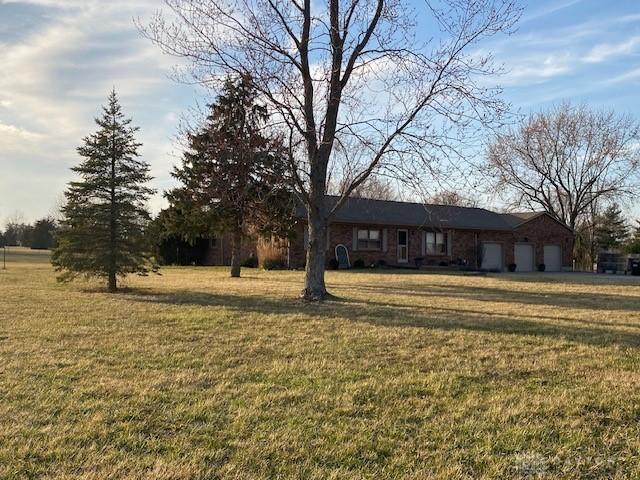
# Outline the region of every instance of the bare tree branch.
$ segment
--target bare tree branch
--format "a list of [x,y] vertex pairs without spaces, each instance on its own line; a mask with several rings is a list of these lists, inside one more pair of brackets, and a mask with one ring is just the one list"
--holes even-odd
[[[273,124],[291,128],[284,136],[289,139],[293,184],[307,207],[310,242],[307,263],[307,290],[322,294],[326,230],[331,213],[324,199],[333,170],[348,172],[337,208],[351,194],[364,185],[368,177],[384,171],[401,173],[402,179],[428,176],[437,171],[434,164],[442,157],[459,155],[459,146],[471,141],[484,127],[498,128],[508,107],[499,99],[501,90],[480,79],[502,72],[489,55],[476,48],[483,39],[499,33],[510,33],[522,13],[517,0],[429,0],[421,7],[402,0],[327,0],[326,9],[314,7],[309,0],[172,0],[165,0],[167,12],[158,14],[146,25],[139,25],[143,34],[167,53],[185,60],[184,77],[214,87],[228,74],[249,74],[269,108]],[[419,38],[426,25],[433,27],[429,38]],[[368,155],[350,153],[348,149]]]
[[564,103],[547,111],[531,115],[516,128],[498,134],[488,149],[488,162],[497,179],[496,186],[504,189],[506,194],[511,196],[513,205],[541,208],[574,229],[582,217],[589,214],[591,207],[600,199],[609,200],[635,194],[640,191],[640,126],[628,116],[616,116],[613,112],[595,112],[584,106],[574,106],[569,103]]

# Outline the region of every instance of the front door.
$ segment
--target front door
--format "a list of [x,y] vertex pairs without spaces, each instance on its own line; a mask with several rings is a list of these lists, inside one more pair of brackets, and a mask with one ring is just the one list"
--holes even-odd
[[408,230],[397,230],[397,255],[398,263],[408,263]]

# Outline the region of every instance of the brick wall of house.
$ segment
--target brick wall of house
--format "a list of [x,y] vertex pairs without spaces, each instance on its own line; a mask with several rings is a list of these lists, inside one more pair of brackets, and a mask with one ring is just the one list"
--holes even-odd
[[423,256],[421,246],[422,232],[416,228],[392,227],[380,225],[372,225],[360,226],[360,228],[377,229],[381,231],[386,231],[387,242],[385,251],[377,250],[366,250],[355,248],[353,244],[354,229],[359,227],[349,224],[335,224],[330,226],[330,259],[335,256],[335,247],[342,243],[348,250],[351,264],[358,259],[362,259],[366,265],[374,264],[381,260],[385,261],[388,265],[394,265],[398,264],[398,229],[408,230],[408,260],[407,264],[414,264],[415,258]]
[[[440,255],[428,255],[423,252],[422,244],[423,240],[423,233],[421,229],[413,227],[374,225],[332,224],[329,229],[329,247],[327,251],[327,262],[335,256],[335,247],[341,244],[347,248],[351,264],[360,258],[367,265],[374,264],[382,260],[389,265],[415,265],[416,258],[423,258],[423,264],[432,265],[438,265],[443,262],[448,263],[457,259],[456,254],[450,256],[446,254]],[[359,228],[386,230],[386,250],[364,250],[353,247],[354,228]],[[304,244],[304,224],[300,223],[296,229],[296,238],[290,242],[289,255],[291,269],[304,267],[306,250]],[[408,230],[408,262],[402,264],[398,262],[398,230]],[[455,236],[455,232],[447,231],[449,235]]]
[[[205,265],[231,265],[231,254],[232,248],[231,235],[225,233],[224,235],[217,237],[214,247],[210,244],[205,260]],[[241,257],[243,261],[252,256],[256,256],[256,244],[254,240],[244,238],[241,250]]]
[[547,215],[542,215],[518,227],[514,234],[516,241],[523,241],[527,239],[535,244],[536,265],[544,262],[544,245],[559,245],[562,251],[563,267],[568,268],[572,266],[573,254],[574,236],[571,231]]
[[476,245],[480,245],[484,242],[498,242],[503,244],[504,260],[505,266],[515,262],[514,255],[515,243],[529,243],[534,245],[534,264],[538,265],[544,262],[544,245],[557,245],[561,246],[563,268],[567,269],[572,266],[572,259],[574,236],[568,229],[546,215],[542,215],[522,225],[513,231],[464,231],[460,230],[454,232],[453,253],[454,258],[460,257],[467,259],[469,265],[476,266],[476,261],[480,261],[475,259]]
[[[513,231],[501,231],[445,230],[448,242],[453,242],[445,255],[427,255],[423,253],[422,244],[423,238],[421,229],[414,227],[371,225],[359,225],[363,228],[387,230],[387,251],[378,250],[372,251],[353,249],[353,230],[356,225],[348,224],[331,224],[329,231],[329,247],[327,253],[327,262],[335,256],[335,247],[341,243],[347,247],[351,263],[361,258],[367,265],[383,260],[389,265],[398,265],[397,238],[399,229],[407,229],[409,234],[409,258],[408,265],[414,265],[417,257],[424,258],[423,265],[438,265],[442,263],[466,264],[472,267],[479,267],[478,249],[483,242],[499,242],[503,244],[505,267],[514,261],[514,244],[522,242],[533,243],[535,253],[535,264],[544,263],[544,245],[561,245],[564,269],[572,266],[573,236],[569,230],[546,215],[541,215]],[[300,222],[296,227],[296,238],[291,241],[289,249],[289,264],[291,268],[301,268],[305,265],[304,223]]]

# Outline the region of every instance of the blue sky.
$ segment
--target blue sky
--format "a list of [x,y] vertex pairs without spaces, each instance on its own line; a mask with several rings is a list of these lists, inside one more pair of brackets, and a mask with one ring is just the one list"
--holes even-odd
[[[75,151],[82,137],[93,131],[92,121],[113,85],[119,92],[125,110],[141,128],[142,154],[152,166],[153,186],[161,191],[173,184],[168,172],[179,157],[179,149],[174,143],[180,117],[203,98],[197,88],[176,83],[169,78],[175,59],[166,56],[139,35],[133,23],[134,18],[148,18],[161,4],[160,0],[0,0],[0,186],[0,225],[11,215],[20,211],[29,222],[52,211],[71,176],[69,168],[79,161]],[[499,37],[483,44],[509,71],[497,81],[504,86],[506,98],[516,110],[526,113],[566,99],[640,116],[640,2],[635,0],[532,0],[524,3],[525,11],[516,33],[510,37]],[[164,204],[160,193],[150,203],[155,212]]]

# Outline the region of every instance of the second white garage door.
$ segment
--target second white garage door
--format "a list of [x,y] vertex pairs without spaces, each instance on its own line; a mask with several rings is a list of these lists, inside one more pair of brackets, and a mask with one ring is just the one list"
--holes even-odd
[[527,244],[516,244],[514,247],[514,256],[516,267],[516,272],[528,272],[533,271],[534,265],[534,250],[533,245]]
[[557,245],[544,245],[544,260],[545,266],[546,271],[556,272],[561,271],[562,267],[562,262],[561,247]]
[[482,261],[481,268],[487,270],[498,270],[502,271],[503,266],[503,257],[502,244],[498,243],[483,243],[482,248]]

